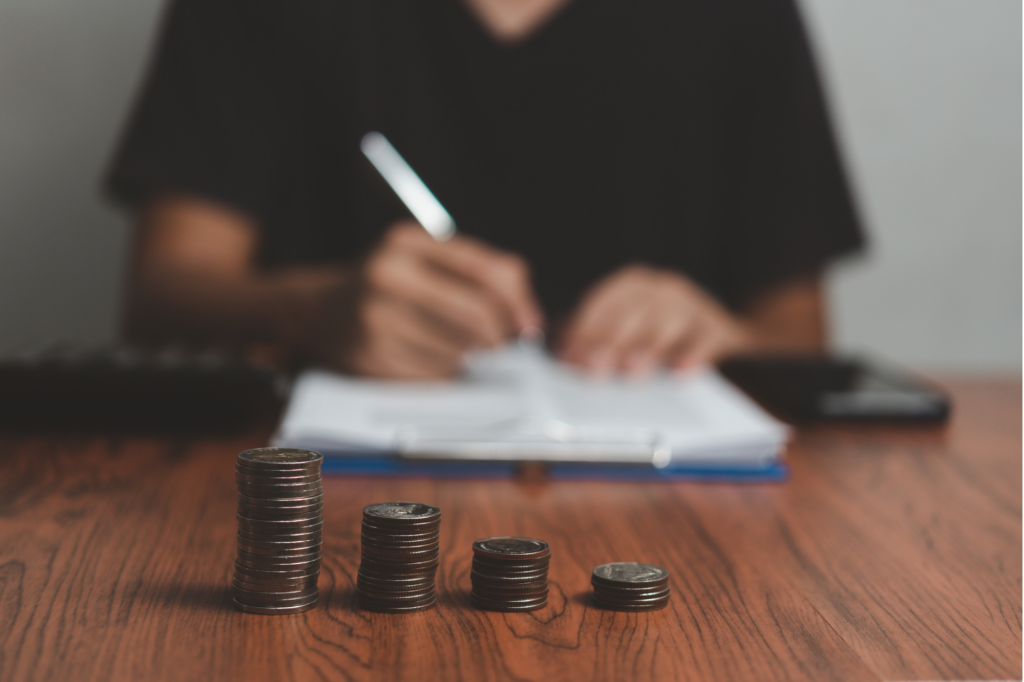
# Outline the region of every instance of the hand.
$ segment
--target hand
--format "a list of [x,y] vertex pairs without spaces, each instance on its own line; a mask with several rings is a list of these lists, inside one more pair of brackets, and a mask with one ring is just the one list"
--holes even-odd
[[338,349],[335,364],[352,373],[385,378],[427,379],[450,376],[459,369],[462,356],[467,349],[496,346],[526,327],[542,325],[542,317],[530,286],[528,268],[522,259],[461,235],[439,244],[416,223],[406,222],[395,224],[359,270],[352,300],[347,307],[346,342]]
[[562,335],[560,356],[565,360],[598,373],[616,371],[643,374],[660,365],[675,369],[684,369],[709,362],[747,347],[750,335],[743,323],[687,278],[674,272],[642,266],[628,266],[614,273],[597,284],[586,294]]

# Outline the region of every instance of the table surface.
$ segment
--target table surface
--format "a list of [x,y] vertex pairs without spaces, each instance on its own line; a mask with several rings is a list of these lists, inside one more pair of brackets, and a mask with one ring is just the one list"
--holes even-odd
[[[317,610],[294,616],[250,616],[232,609],[229,586],[236,540],[234,456],[266,439],[266,432],[228,439],[185,440],[0,437],[0,680],[17,680],[522,680],[882,680],[1019,679],[1021,675],[1021,381],[977,379],[945,382],[955,397],[955,416],[947,429],[815,428],[798,431],[789,452],[793,477],[785,484],[624,483],[516,481],[452,481],[331,478],[326,481],[324,562]],[[363,612],[353,605],[362,506],[394,498],[438,504],[444,512],[436,610],[399,616]],[[545,539],[552,547],[550,605],[534,614],[478,612],[469,604],[471,541],[504,533]],[[599,563],[630,560],[654,563],[672,572],[673,598],[665,611],[636,614],[603,612],[587,604],[590,572]]]

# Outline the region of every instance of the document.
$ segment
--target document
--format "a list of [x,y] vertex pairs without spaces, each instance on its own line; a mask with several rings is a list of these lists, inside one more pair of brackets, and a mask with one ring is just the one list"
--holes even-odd
[[273,442],[278,445],[318,449],[328,457],[376,452],[414,460],[535,461],[624,464],[648,464],[658,467],[699,464],[763,466],[778,459],[787,441],[787,429],[709,367],[679,375],[660,374],[644,379],[593,377],[558,362],[538,350],[511,345],[502,349],[467,355],[465,373],[457,380],[437,382],[399,382],[352,378],[321,371],[308,371],[297,378],[287,410]]

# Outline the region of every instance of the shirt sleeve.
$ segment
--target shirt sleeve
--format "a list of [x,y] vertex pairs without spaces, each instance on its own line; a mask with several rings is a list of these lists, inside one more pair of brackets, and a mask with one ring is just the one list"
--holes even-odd
[[833,259],[861,249],[864,239],[830,122],[822,90],[803,25],[791,0],[760,0],[748,2],[734,57],[737,82],[743,84],[731,106],[734,130],[731,156],[737,179],[727,201],[732,215],[724,249],[726,298],[737,305],[747,301],[752,294],[801,275],[819,272]]
[[117,202],[132,206],[144,201],[150,194],[168,192],[193,195],[230,206],[259,219],[266,210],[274,177],[276,160],[287,141],[287,113],[279,83],[283,65],[275,57],[274,34],[268,28],[265,4],[256,0],[174,0],[165,15],[154,57],[106,177],[106,188]]

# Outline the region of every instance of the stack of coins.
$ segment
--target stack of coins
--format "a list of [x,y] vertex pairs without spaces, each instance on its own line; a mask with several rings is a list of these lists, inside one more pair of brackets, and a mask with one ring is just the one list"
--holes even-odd
[[410,613],[432,609],[435,604],[434,576],[438,565],[439,532],[441,516],[440,509],[430,505],[412,502],[387,502],[367,506],[363,511],[361,538],[361,561],[357,579],[358,604],[364,609],[384,613]]
[[236,465],[236,479],[239,493],[238,520],[238,550],[232,587],[235,608],[248,613],[269,614],[288,614],[299,613],[315,608],[318,598],[317,584],[322,556],[323,490],[320,472],[323,455],[312,451],[287,448],[261,448],[240,453]]
[[474,605],[485,610],[504,612],[519,612],[536,610],[546,606],[548,599],[548,584],[547,575],[551,552],[547,542],[530,538],[506,536],[482,539],[473,543],[474,555],[471,576],[472,587],[471,600]]
[[663,609],[667,606],[670,596],[669,575],[666,570],[656,566],[630,562],[618,562],[599,566],[594,569],[591,580],[594,604],[600,608],[616,611],[651,611]]

